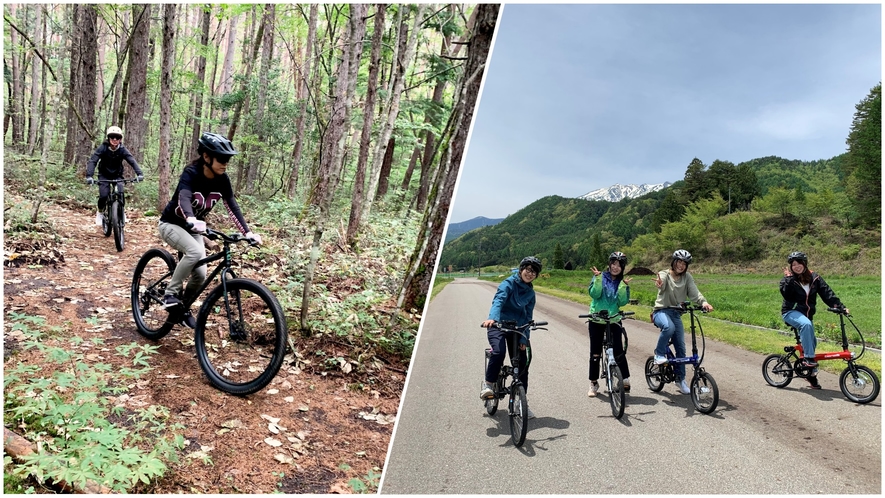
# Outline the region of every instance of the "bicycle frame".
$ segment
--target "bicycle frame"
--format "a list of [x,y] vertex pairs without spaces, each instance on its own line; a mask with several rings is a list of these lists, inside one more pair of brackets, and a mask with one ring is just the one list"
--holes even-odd
[[[695,311],[700,311],[704,312],[702,308],[697,306],[693,306],[686,301],[681,308],[670,308],[680,313],[680,316],[686,313],[690,313],[690,325],[692,352],[692,356],[682,357],[676,357],[671,348],[668,347],[666,354],[669,364],[680,364],[693,365],[696,371],[702,365],[705,349],[705,339],[700,322],[695,315]],[[700,357],[698,354],[696,330],[700,330],[702,341],[702,349]]]
[[[827,307],[827,311],[835,313],[839,315],[840,323],[842,351],[833,352],[815,353],[814,359],[817,361],[832,360],[843,360],[847,362],[852,363],[863,355],[865,351],[865,342],[861,333],[857,327],[851,319],[849,315],[845,314],[843,309]],[[858,334],[861,340],[861,344],[862,348],[861,353],[857,355],[848,349],[848,343],[845,325],[845,318],[847,318]],[[798,329],[791,326],[794,336],[796,342],[795,346],[787,346],[783,349],[787,353],[794,354],[798,357],[804,356],[804,351],[802,347]]]

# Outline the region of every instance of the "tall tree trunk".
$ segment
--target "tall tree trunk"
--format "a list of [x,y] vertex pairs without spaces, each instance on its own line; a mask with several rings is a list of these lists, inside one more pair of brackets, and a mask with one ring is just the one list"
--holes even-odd
[[236,104],[229,129],[227,134],[227,138],[232,141],[236,133],[241,113],[244,106],[248,106],[249,98],[249,94],[248,87],[254,63],[258,56],[258,52],[260,48],[265,28],[265,23],[266,19],[262,15],[262,21],[255,36],[255,40],[251,56],[247,59],[244,79],[241,88],[244,94],[244,99]]
[[129,77],[129,85],[125,120],[126,126],[124,130],[126,146],[138,162],[142,161],[147,130],[147,120],[145,116],[147,108],[147,72],[150,49],[150,34],[151,4],[137,6],[134,17],[138,20],[133,25],[133,33],[131,37],[128,69]]
[[85,170],[85,159],[92,147],[90,136],[95,128],[95,84],[97,44],[95,38],[97,15],[94,5],[75,5],[71,39],[71,77],[67,132],[65,152],[65,162],[75,165],[78,172],[82,174]]
[[303,67],[301,79],[302,83],[299,87],[299,113],[296,124],[296,139],[292,154],[292,163],[287,192],[289,199],[294,198],[298,181],[301,160],[304,144],[304,131],[307,113],[311,74],[312,60],[315,56],[315,51],[318,8],[317,4],[311,4],[309,14],[307,41],[305,45]]
[[[430,128],[425,131],[424,152],[421,167],[420,183],[417,195],[416,208],[419,211],[423,211],[425,207],[429,188],[429,179],[432,175],[431,168],[435,147],[435,137]],[[437,110],[442,106],[442,99],[447,80],[443,78],[439,78],[434,88],[431,107],[432,111],[426,112],[425,119],[425,125],[430,126],[439,126]],[[451,36],[448,31],[442,42],[440,52],[440,57],[446,57],[451,41]]]
[[380,201],[385,196],[388,190],[389,181],[389,177],[392,167],[395,148],[395,136],[391,136],[386,148],[384,159],[380,170],[377,190],[375,194],[374,201]]
[[200,54],[197,59],[196,66],[196,81],[199,85],[194,94],[195,98],[193,118],[193,128],[190,144],[196,144],[199,138],[202,125],[203,103],[203,95],[206,87],[205,83],[206,61],[204,50],[208,45],[210,27],[213,8],[211,4],[202,5],[202,26]]
[[[381,169],[389,140],[392,135],[396,119],[398,115],[401,95],[405,87],[405,76],[414,56],[419,36],[419,27],[426,5],[420,4],[417,8],[413,22],[413,26],[407,35],[402,29],[401,34],[408,37],[405,50],[401,53],[401,57],[395,61],[396,71],[392,77],[393,85],[385,111],[386,119],[382,124],[382,129],[379,135],[372,164],[372,172],[369,178],[370,183],[367,189],[368,195],[362,211],[360,225],[366,220],[371,210],[373,202],[372,192],[376,192],[380,177]],[[407,22],[404,18],[403,23]]]
[[[231,92],[233,85],[233,60],[235,56],[236,44],[236,33],[239,15],[233,15],[229,21],[227,45],[226,49],[221,78],[221,89],[217,94],[225,95]],[[227,121],[228,117],[228,111],[225,107],[221,113],[219,130],[218,133],[226,136],[228,127]]]
[[356,236],[359,226],[360,215],[365,194],[365,184],[366,170],[371,143],[371,133],[374,120],[374,114],[381,51],[383,40],[386,6],[385,4],[377,4],[373,27],[373,34],[364,111],[363,125],[360,137],[360,146],[353,188],[351,207],[345,241],[353,247],[356,246]]
[[398,299],[398,306],[404,310],[425,308],[426,299],[435,266],[455,184],[457,178],[483,77],[500,6],[493,4],[481,4],[476,7],[476,19],[474,33],[471,39],[457,100],[452,117],[454,132],[444,155],[445,159],[437,177],[444,180],[431,194],[417,242]]
[[[19,55],[24,52],[19,42],[19,38],[18,33],[14,30],[10,30],[10,37],[12,80],[12,98],[10,103],[12,119],[12,144],[14,149],[19,149],[22,145],[24,135],[23,130],[24,118],[23,105],[24,95],[22,78],[23,78],[22,64]],[[9,3],[10,15],[15,16],[17,6]],[[18,7],[21,11],[26,12],[23,8]]]
[[161,72],[160,91],[160,131],[158,165],[158,174],[159,184],[157,210],[162,211],[170,199],[170,182],[172,99],[172,72],[174,63],[175,49],[176,10],[178,5],[165,3],[163,7],[164,15]]
[[[129,32],[129,11],[124,11],[122,21],[122,27],[118,34],[116,43],[119,48],[118,58],[122,59],[118,62],[118,67],[122,67],[122,64],[129,53],[129,41],[125,34]],[[123,124],[119,118],[121,111],[121,104],[123,85],[123,78],[117,78],[114,85],[113,92],[113,98],[111,116],[111,121],[113,121],[122,128]]]
[[[275,15],[275,4],[266,4],[262,23],[265,27],[262,43],[262,50],[261,67],[259,73],[259,83],[256,106],[255,130],[258,138],[258,143],[262,144],[266,142],[267,137],[264,114],[267,97],[268,77],[273,61],[273,54]],[[254,158],[250,158],[246,179],[246,191],[253,194],[255,190],[255,182],[261,162]]]
[[68,84],[69,98],[65,129],[67,130],[64,153],[64,162],[68,164],[75,164],[74,160],[76,143],[79,135],[76,131],[79,127],[77,115],[78,111],[76,107],[77,97],[81,91],[81,62],[80,31],[79,27],[81,12],[85,7],[78,4],[73,4],[71,13],[70,34],[70,64]]
[[341,167],[342,142],[351,106],[350,99],[356,82],[348,81],[357,77],[365,32],[367,7],[363,4],[351,4],[348,34],[341,63],[338,67],[334,93],[331,103],[331,113],[330,120],[323,139],[320,164],[315,185],[310,197],[310,204],[318,208],[318,212],[310,260],[304,282],[301,313],[301,327],[305,334],[309,334],[306,324],[313,273],[319,254],[319,246],[328,216],[331,203]]
[[[40,100],[40,89],[38,77],[38,67],[41,73],[43,71],[42,65],[37,61],[36,47],[33,49],[34,55],[31,56],[31,91],[29,111],[27,150],[28,156],[33,155],[36,146],[38,126],[39,121],[38,116],[38,103]],[[44,46],[42,25],[44,25],[43,18],[37,10],[37,6],[31,6],[35,9],[34,38],[39,44]]]

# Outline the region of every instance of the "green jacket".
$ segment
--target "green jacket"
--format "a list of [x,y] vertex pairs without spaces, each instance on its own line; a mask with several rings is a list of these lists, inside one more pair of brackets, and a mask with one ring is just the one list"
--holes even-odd
[[[602,273],[601,279],[594,275],[588,288],[588,292],[592,300],[590,306],[590,313],[597,313],[603,310],[608,310],[610,316],[617,313],[623,305],[628,304],[630,297],[630,291],[629,286],[622,280],[620,281],[616,292],[612,292],[611,286],[607,290],[603,280],[608,280],[612,284],[610,273],[607,271]],[[597,321],[597,323],[606,323],[602,322]],[[620,321],[619,317],[616,321]]]

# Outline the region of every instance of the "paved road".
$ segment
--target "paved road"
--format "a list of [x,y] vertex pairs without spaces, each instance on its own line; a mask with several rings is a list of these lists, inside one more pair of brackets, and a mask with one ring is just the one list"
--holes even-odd
[[479,323],[486,318],[496,285],[472,279],[457,279],[435,297],[425,318],[381,487],[384,494],[539,494],[543,493],[624,494],[740,493],[744,494],[881,493],[881,397],[869,405],[856,405],[842,396],[836,375],[821,373],[822,391],[809,390],[796,378],[785,390],[767,386],[761,374],[762,356],[709,340],[704,365],[720,386],[720,402],[710,416],[696,412],[689,397],[678,393],[672,383],[656,394],[644,382],[644,361],[652,351],[659,332],[650,323],[626,321],[629,340],[628,360],[633,385],[622,420],[612,418],[607,396],[586,397],[589,341],[583,321],[577,318],[587,307],[539,294],[534,319],[550,321],[549,330],[532,333],[533,359],[530,374],[529,404],[538,418],[531,420],[525,446],[515,449],[510,439],[505,403],[494,417],[488,417],[478,396],[483,368],[483,350],[488,344]]

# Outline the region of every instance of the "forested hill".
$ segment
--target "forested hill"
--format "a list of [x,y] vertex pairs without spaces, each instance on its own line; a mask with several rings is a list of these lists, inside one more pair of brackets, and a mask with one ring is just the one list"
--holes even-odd
[[725,161],[714,161],[709,167],[696,158],[689,164],[684,178],[666,189],[633,199],[625,199],[615,203],[551,196],[539,199],[495,225],[474,230],[446,243],[441,256],[441,267],[464,268],[499,265],[512,266],[524,255],[538,255],[547,267],[561,268],[568,263],[575,269],[602,265],[611,250],[630,250],[632,264],[654,264],[664,254],[679,245],[720,264],[759,261],[793,247],[821,246],[824,240],[833,245],[832,250],[819,250],[846,260],[869,255],[880,246],[877,226],[864,227],[857,222],[858,215],[844,189],[843,154],[828,160],[808,161],[789,160],[773,156],[756,159],[735,165]]

